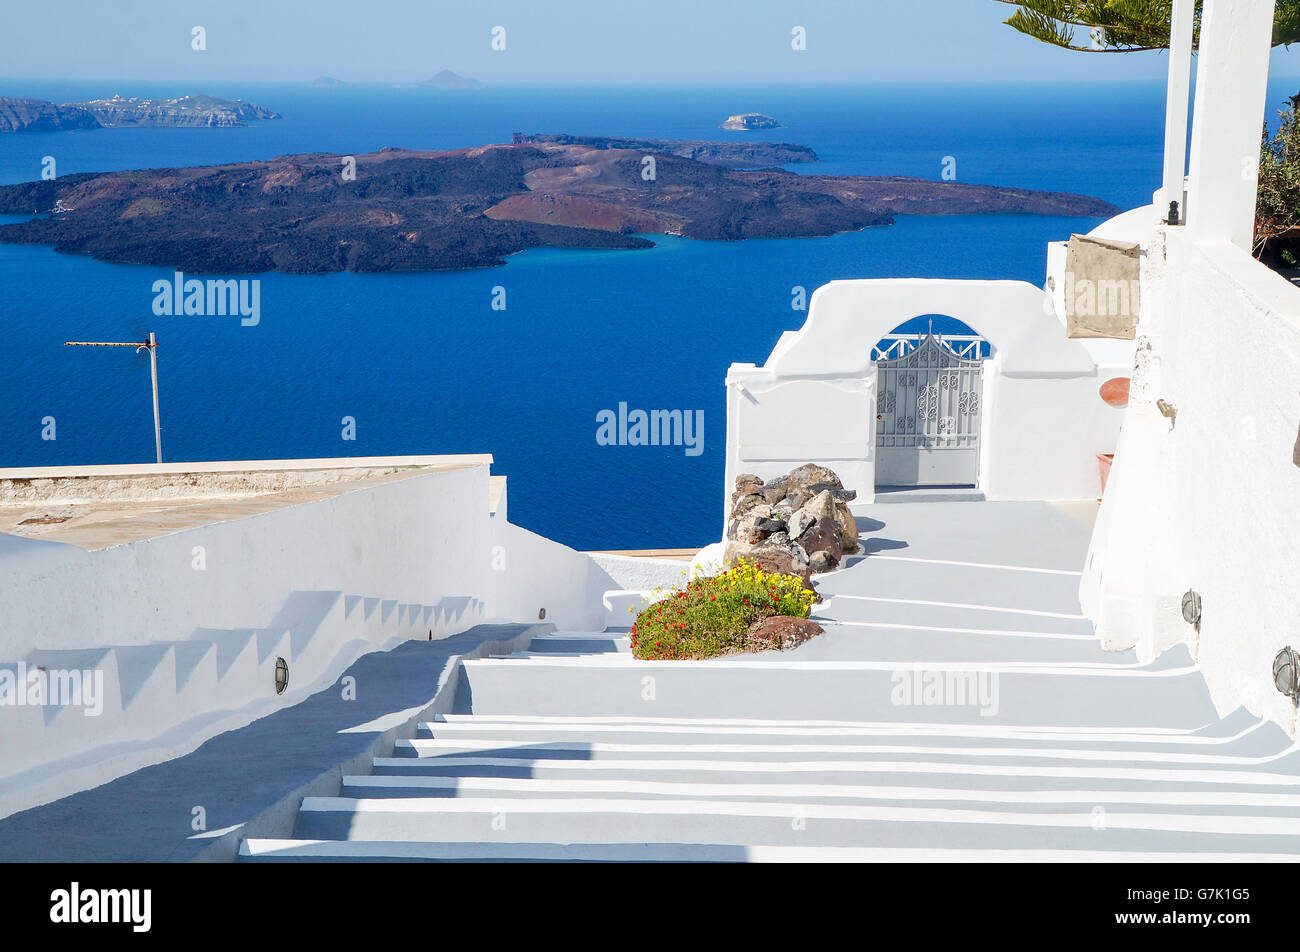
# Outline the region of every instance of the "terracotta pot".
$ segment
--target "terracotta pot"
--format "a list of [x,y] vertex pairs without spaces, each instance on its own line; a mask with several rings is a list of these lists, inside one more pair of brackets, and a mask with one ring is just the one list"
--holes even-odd
[[1113,407],[1120,408],[1126,406],[1129,400],[1130,384],[1130,377],[1117,377],[1110,379],[1103,383],[1099,389],[1099,394],[1105,403]]
[[1099,466],[1101,489],[1102,494],[1104,494],[1109,474],[1112,464],[1114,458],[1114,454],[1097,454]]

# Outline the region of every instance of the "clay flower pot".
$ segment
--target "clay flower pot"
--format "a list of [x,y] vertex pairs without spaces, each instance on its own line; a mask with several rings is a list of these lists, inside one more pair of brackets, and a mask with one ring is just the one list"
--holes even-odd
[[1129,401],[1130,377],[1115,377],[1104,382],[1099,389],[1099,395],[1107,405],[1118,408],[1126,406]]

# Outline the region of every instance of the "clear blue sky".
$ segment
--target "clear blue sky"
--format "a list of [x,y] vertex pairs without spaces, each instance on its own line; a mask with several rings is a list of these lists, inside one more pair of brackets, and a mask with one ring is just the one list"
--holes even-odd
[[[0,74],[10,77],[161,80],[303,81],[324,74],[358,82],[416,82],[445,67],[490,82],[821,82],[1055,80],[1159,78],[1165,69],[1163,54],[1099,55],[1053,50],[1001,25],[1014,8],[994,0],[472,0],[79,0],[55,3],[38,0],[10,1],[0,42]],[[1300,49],[1273,52],[1272,75],[1300,75]],[[498,25],[506,27],[507,50],[492,52],[490,30]],[[795,53],[789,43],[796,24],[807,29],[807,50]],[[206,27],[207,51],[191,50],[191,27]]]

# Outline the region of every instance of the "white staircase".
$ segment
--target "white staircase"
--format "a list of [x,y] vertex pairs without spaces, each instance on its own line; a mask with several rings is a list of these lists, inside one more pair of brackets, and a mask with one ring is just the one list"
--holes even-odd
[[[1218,719],[1186,649],[1171,651],[1152,665],[1137,665],[1130,654],[1102,652],[1068,613],[1029,615],[1036,624],[995,634],[941,624],[946,607],[912,607],[910,627],[863,627],[857,603],[840,597],[822,605],[829,633],[794,651],[699,662],[637,662],[620,633],[571,633],[534,638],[528,650],[508,657],[464,662],[457,712],[426,725],[363,776],[345,776],[339,796],[304,799],[292,840],[245,840],[241,858],[264,861],[365,860],[1172,860],[1286,859],[1300,856],[1300,758],[1283,732],[1242,712]],[[894,675],[918,670],[997,675],[997,710],[983,714],[977,705],[899,704],[892,692]]]
[[336,796],[304,798],[290,839],[246,839],[241,850],[245,860],[1000,860],[1041,861],[1294,859],[1300,857],[1300,753],[1281,728],[1240,711],[1219,717],[1186,645],[1141,665],[1133,653],[1102,651],[1077,600],[1089,526],[1048,504],[940,500],[857,508],[866,553],[815,581],[824,600],[814,608],[827,632],[792,651],[675,662],[636,662],[619,631],[538,636],[520,655],[463,661],[456,705],[359,776],[345,776]]

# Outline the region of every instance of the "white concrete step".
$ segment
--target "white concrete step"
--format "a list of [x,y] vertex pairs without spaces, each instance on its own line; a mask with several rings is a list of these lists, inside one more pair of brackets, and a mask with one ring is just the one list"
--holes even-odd
[[1110,810],[1100,805],[1018,810],[1011,806],[971,809],[924,803],[900,804],[824,803],[789,801],[501,796],[497,798],[385,798],[307,797],[303,801],[294,835],[298,839],[404,840],[449,843],[501,840],[542,843],[706,843],[743,846],[888,847],[933,848],[1121,850],[1136,854],[1182,850],[1300,854],[1300,817],[1270,813],[1265,823],[1259,814],[1210,806],[1143,811]]
[[549,636],[532,638],[527,654],[580,654],[621,652],[626,653],[630,652],[630,642],[627,636],[603,634],[569,635],[563,637]]
[[1039,633],[1047,635],[1071,634],[1090,638],[1093,634],[1091,622],[1075,609],[1033,609],[950,599],[939,593],[926,593],[911,597],[887,594],[869,596],[823,592],[823,602],[816,607],[816,615],[838,621],[882,623],[901,627],[918,626],[930,628],[1003,632]]
[[574,776],[563,778],[421,775],[344,776],[340,796],[359,799],[439,797],[542,797],[722,799],[751,801],[768,800],[805,803],[874,802],[889,804],[940,803],[971,809],[1000,805],[1033,812],[1068,806],[1124,811],[1214,812],[1224,810],[1255,816],[1293,816],[1300,812],[1300,790],[1219,789],[1098,789],[1090,785],[1045,789],[987,789],[963,785],[878,784],[810,781],[773,776],[762,780],[630,779],[595,776]]
[[[240,860],[247,862],[637,862],[906,863],[962,862],[981,863],[1013,862],[1018,863],[1110,863],[1134,860],[1132,852],[1085,850],[1019,849],[954,849],[746,846],[707,844],[638,843],[536,843],[490,842],[454,843],[272,839],[248,839],[241,845]],[[1232,863],[1237,862],[1275,862],[1282,857],[1268,853],[1174,853],[1144,853],[1141,858],[1148,862]]]
[[795,746],[804,749],[841,746],[853,750],[891,750],[954,751],[998,750],[1052,752],[1082,750],[1136,757],[1149,753],[1215,754],[1253,757],[1273,755],[1289,747],[1283,732],[1258,724],[1231,735],[1217,736],[1189,733],[1156,734],[1110,731],[1030,730],[958,724],[854,723],[825,724],[701,721],[668,718],[627,721],[554,720],[526,722],[457,717],[449,722],[420,723],[413,741],[431,741],[425,749],[457,749],[461,747],[518,747],[529,751],[540,745],[585,743],[707,747],[719,745],[754,747],[758,745]]
[[846,569],[819,577],[817,586],[823,597],[846,596],[888,597],[984,606],[988,607],[1078,614],[1081,572],[1005,564],[975,563],[955,559],[943,560],[925,559],[907,554],[906,550],[876,553],[855,561]]
[[821,756],[817,759],[754,756],[729,758],[698,752],[675,755],[645,751],[642,757],[588,757],[584,751],[542,751],[529,756],[511,756],[490,752],[419,758],[406,757],[376,758],[372,773],[386,776],[505,777],[545,779],[688,780],[704,783],[768,783],[777,781],[908,786],[946,786],[976,790],[1057,790],[1080,789],[1141,791],[1148,790],[1256,790],[1266,793],[1288,793],[1296,790],[1297,772],[1295,763],[1189,764],[1176,761],[1142,762],[1023,758],[1018,760],[884,759]]
[[880,622],[844,622],[816,613],[812,618],[824,628],[823,634],[792,650],[780,653],[770,652],[754,657],[763,659],[914,662],[940,662],[957,661],[970,663],[1033,662],[1052,664],[1091,663],[1130,666],[1137,662],[1134,651],[1105,651],[1091,636],[971,629],[956,629],[915,625],[903,626]]
[[572,714],[866,720],[1035,725],[1049,717],[1062,726],[1196,728],[1216,719],[1203,681],[1183,648],[1172,650],[1149,666],[1102,663],[907,663],[871,661],[801,660],[785,653],[675,662],[639,661],[621,653],[578,658],[511,658],[465,661],[455,712],[485,714]]
[[1062,746],[1038,747],[990,744],[981,746],[895,743],[829,743],[789,738],[783,743],[764,743],[747,738],[741,743],[659,743],[640,740],[628,742],[598,740],[514,741],[507,739],[439,740],[416,738],[398,741],[393,752],[396,758],[513,757],[520,759],[644,760],[649,758],[778,761],[800,758],[861,763],[881,761],[897,764],[940,763],[954,770],[968,764],[1019,764],[1042,763],[1107,764],[1122,763],[1135,766],[1175,765],[1187,768],[1246,767],[1271,764],[1280,754],[1255,755],[1200,751],[1136,749],[1123,751]]

